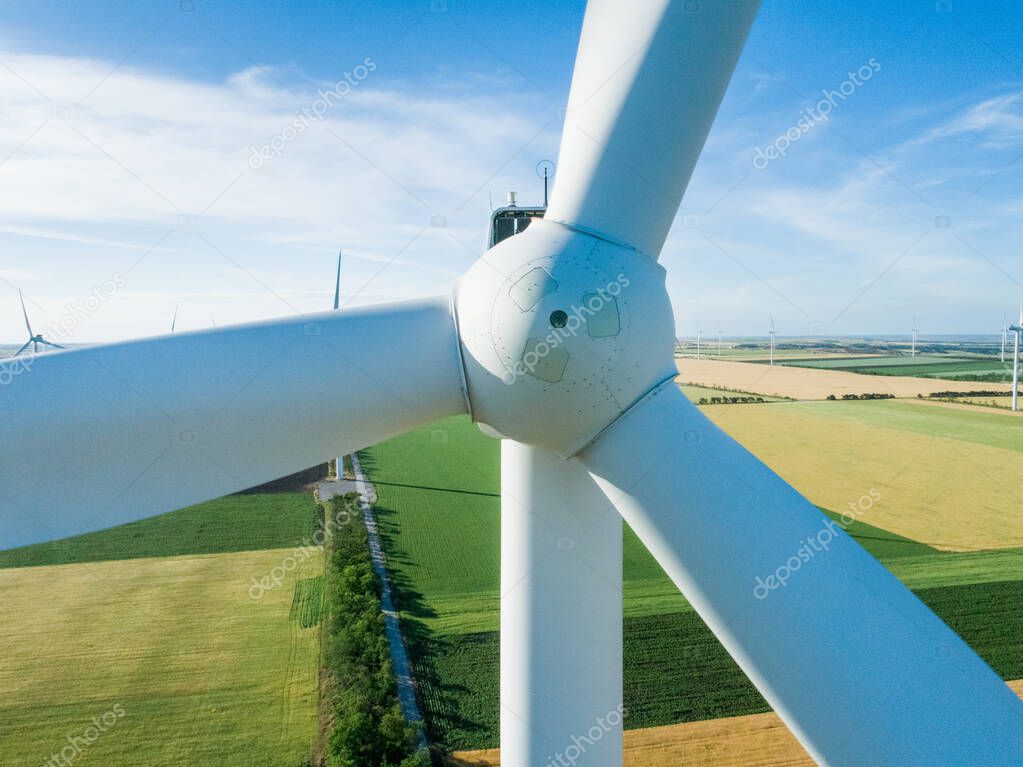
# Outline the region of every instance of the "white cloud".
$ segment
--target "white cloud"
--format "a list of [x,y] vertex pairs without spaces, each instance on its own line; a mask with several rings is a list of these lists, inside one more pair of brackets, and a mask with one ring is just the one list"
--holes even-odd
[[[371,74],[255,171],[249,164],[250,152],[276,137],[332,83],[318,83],[254,66],[218,82],[198,82],[94,60],[7,52],[1,57],[24,81],[0,69],[0,162],[0,279],[0,340],[17,340],[23,332],[15,285],[23,285],[39,325],[59,318],[65,307],[117,272],[127,275],[127,286],[76,331],[75,341],[105,340],[165,332],[176,304],[184,327],[203,327],[212,313],[220,324],[328,307],[337,247],[345,249],[345,291],[359,303],[445,292],[482,246],[490,191],[498,202],[510,188],[525,202],[540,196],[535,163],[556,155],[560,127],[550,101],[471,75],[429,88],[384,84]],[[933,327],[975,329],[983,312],[996,314],[1017,288],[984,258],[1006,270],[1005,254],[1019,241],[1019,197],[1003,193],[1019,168],[1003,171],[1023,125],[1023,97],[1016,91],[966,104],[959,100],[929,110],[900,105],[899,142],[872,149],[872,161],[856,153],[831,130],[848,130],[846,123],[822,125],[764,172],[751,172],[752,149],[800,114],[794,103],[791,118],[774,106],[767,122],[752,103],[769,84],[762,79],[731,91],[686,196],[685,209],[701,216],[697,229],[676,228],[665,248],[669,284],[683,329],[699,319],[706,332],[720,321],[726,332],[761,332],[772,312],[782,333],[804,333],[809,321],[827,321],[854,299],[840,329],[850,333],[897,330],[914,313]],[[871,288],[873,282],[939,215],[951,212],[953,228],[933,231]],[[447,228],[430,228],[433,215],[447,216]],[[954,211],[954,204],[980,187],[968,206]]]
[[984,100],[967,108],[946,123],[933,129],[925,138],[932,140],[965,134],[975,135],[981,138],[985,146],[992,148],[1018,148],[1023,137],[1023,93],[1012,92]]
[[[330,105],[322,121],[313,119],[256,171],[248,164],[252,151],[281,133],[333,83],[281,84],[276,73],[253,67],[213,84],[113,66],[108,62],[43,55],[3,53],[4,60],[22,79],[0,71],[0,161],[0,221],[0,237],[49,278],[46,286],[33,288],[33,301],[55,314],[66,295],[87,294],[93,282],[127,269],[159,243],[131,273],[124,293],[147,294],[147,302],[113,302],[81,327],[77,341],[162,332],[178,295],[203,313],[224,313],[223,323],[288,312],[288,307],[260,286],[305,285],[292,303],[305,312],[322,308],[314,293],[333,281],[332,261],[339,245],[347,254],[344,285],[362,301],[444,292],[474,257],[448,235],[478,247],[486,227],[488,190],[500,201],[508,188],[519,188],[524,200],[540,194],[534,163],[556,152],[559,127],[551,104],[477,87],[424,90],[378,85],[371,74]],[[15,294],[0,289],[0,339],[20,337]],[[248,302],[224,299],[234,288],[249,289]],[[430,229],[431,216],[447,216],[447,229]],[[117,321],[117,313],[138,312],[141,304],[149,310]]]

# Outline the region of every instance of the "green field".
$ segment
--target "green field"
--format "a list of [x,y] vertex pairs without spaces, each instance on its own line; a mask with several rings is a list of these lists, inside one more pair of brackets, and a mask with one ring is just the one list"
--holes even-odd
[[255,600],[249,595],[250,577],[261,577],[291,553],[290,549],[7,569],[0,571],[0,636],[5,656],[0,668],[0,765],[38,767],[90,726],[93,719],[118,706],[125,714],[75,760],[82,765],[172,767],[183,765],[235,765],[239,767],[298,767],[310,756],[316,733],[318,629],[311,623],[311,594],[305,593],[307,607],[293,610],[295,586],[323,571],[318,552],[305,561],[282,586]]
[[1011,381],[1011,363],[1002,363],[996,358],[957,357],[922,354],[917,356],[851,357],[784,359],[779,363],[790,366],[835,370],[875,375],[905,376],[959,380],[1000,382]]
[[972,412],[922,403],[912,400],[901,401],[871,400],[870,401],[804,402],[788,403],[784,406],[794,412],[811,414],[822,419],[833,419],[966,442],[1023,453],[1023,421],[1008,419],[1002,413]]
[[[431,739],[453,750],[495,747],[498,735],[499,517],[499,444],[483,436],[464,418],[452,418],[363,452],[363,465],[377,484],[378,514]],[[624,540],[625,694],[629,728],[766,711],[766,704],[628,528]],[[850,533],[914,589],[1006,677],[1023,676],[1023,649],[1017,639],[1023,629],[1023,550],[950,554],[859,520],[849,528]],[[743,420],[745,411],[784,413],[786,409],[807,407],[827,430],[830,419],[852,419],[868,425],[885,424],[912,433],[954,428],[958,438],[1020,450],[1023,446],[1013,435],[1003,435],[1004,415],[990,414],[994,421],[916,403],[822,402],[721,407]],[[907,406],[893,410],[882,409],[893,404]]]
[[253,585],[311,541],[318,523],[318,507],[309,491],[235,495],[136,523],[61,541],[0,553],[0,586],[6,595],[0,604],[0,639],[5,649],[0,671],[0,764],[38,767],[115,705],[124,715],[81,755],[81,763],[110,766],[205,764],[278,767],[300,767],[311,754],[317,734],[319,635],[323,587],[320,549],[306,547],[280,585],[253,599]]
[[309,491],[280,493],[232,495],[141,521],[71,538],[0,552],[0,568],[35,566],[100,561],[281,548],[298,546],[310,535],[315,526],[318,510]]

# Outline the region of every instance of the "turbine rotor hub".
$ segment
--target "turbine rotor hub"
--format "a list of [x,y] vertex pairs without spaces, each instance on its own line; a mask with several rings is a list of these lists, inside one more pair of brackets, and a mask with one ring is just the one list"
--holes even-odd
[[665,272],[655,261],[635,250],[551,221],[539,220],[521,234],[504,241],[486,253],[457,284],[454,301],[470,408],[474,420],[488,433],[552,450],[567,458],[582,448],[639,398],[676,372],[673,359],[674,338],[672,309],[664,285]]

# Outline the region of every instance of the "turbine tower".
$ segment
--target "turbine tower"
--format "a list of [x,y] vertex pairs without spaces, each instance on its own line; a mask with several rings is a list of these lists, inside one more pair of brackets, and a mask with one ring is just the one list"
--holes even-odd
[[722,331],[719,321],[717,324],[717,356],[721,358],[722,350]]
[[19,298],[21,305],[24,320],[29,337],[27,342],[12,356],[16,357],[19,356],[27,350],[31,345],[33,354],[39,354],[39,344],[59,349],[64,349],[65,347],[53,342],[48,341],[40,334],[34,333],[30,323],[22,292],[23,291],[19,290]]
[[[585,737],[585,767],[619,767],[622,762],[622,523],[627,524],[815,761],[837,767],[872,765],[1023,765],[1023,702],[948,626],[835,523],[690,403],[675,382],[674,317],[659,256],[756,13],[752,0],[687,2],[593,0],[586,9],[550,203],[545,217],[493,247],[458,280],[453,295],[44,355],[27,375],[0,389],[5,454],[0,462],[0,548],[24,545],[133,521],[249,487],[361,449],[447,416],[466,414],[489,435],[501,438],[500,734],[502,767],[536,767],[558,761]],[[69,503],[56,503],[38,488],[38,466],[59,466]],[[787,564],[813,540],[828,545],[799,570]]]
[[770,315],[770,329],[769,333],[770,341],[770,365],[774,366],[774,357],[776,336],[773,315]]
[[1008,330],[1014,332],[1013,359],[1012,388],[1012,411],[1019,411],[1018,395],[1019,377],[1020,351],[1021,333],[1023,333],[1023,305],[1021,303],[1019,313],[1019,320],[1017,324],[1009,326]]
[[696,350],[696,355],[697,359],[700,359],[701,355],[702,329],[698,323],[697,325]]
[[918,333],[917,325],[915,315],[913,318],[913,323],[911,341],[911,357],[916,357],[916,348]]

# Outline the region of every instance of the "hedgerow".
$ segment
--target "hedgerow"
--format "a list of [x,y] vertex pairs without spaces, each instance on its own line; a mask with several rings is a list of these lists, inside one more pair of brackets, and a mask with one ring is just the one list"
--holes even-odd
[[367,532],[358,507],[358,494],[351,493],[331,499],[332,513],[325,516],[328,527],[325,584],[327,625],[324,640],[325,693],[329,701],[330,732],[326,742],[324,764],[328,767],[424,767],[430,764],[429,753],[416,749],[416,730],[406,723],[400,708],[380,600],[380,583],[372,567]]

